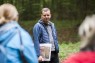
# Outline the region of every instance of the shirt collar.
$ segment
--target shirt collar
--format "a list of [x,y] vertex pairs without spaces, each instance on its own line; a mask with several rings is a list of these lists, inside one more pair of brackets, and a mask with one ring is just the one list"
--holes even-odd
[[[39,23],[46,25],[40,18]],[[51,26],[51,22],[49,20],[48,25]]]

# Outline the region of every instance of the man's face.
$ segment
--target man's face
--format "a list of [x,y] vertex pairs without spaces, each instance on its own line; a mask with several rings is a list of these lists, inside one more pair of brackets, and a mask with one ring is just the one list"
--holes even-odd
[[51,17],[50,11],[44,11],[46,12],[43,11],[41,15],[41,18],[43,22],[47,24]]

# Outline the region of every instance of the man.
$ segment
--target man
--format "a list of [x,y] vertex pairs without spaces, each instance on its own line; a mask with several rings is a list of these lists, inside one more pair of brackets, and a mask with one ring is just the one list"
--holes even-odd
[[[33,29],[34,43],[35,48],[37,53],[38,59],[40,63],[59,63],[59,59],[58,54],[59,50],[57,37],[56,30],[54,25],[55,24],[50,21],[51,16],[50,9],[48,8],[43,8],[41,12],[41,19],[37,22],[39,23],[36,23]],[[51,53],[51,58],[49,62],[47,61],[42,61],[44,60],[42,56],[40,54],[40,46],[38,46],[42,43],[48,43],[52,44]]]

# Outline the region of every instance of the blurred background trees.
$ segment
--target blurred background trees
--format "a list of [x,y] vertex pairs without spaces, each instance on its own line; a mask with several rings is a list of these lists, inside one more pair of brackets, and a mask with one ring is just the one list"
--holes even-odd
[[40,12],[43,7],[47,7],[51,9],[52,13],[52,19],[57,19],[61,20],[68,19],[82,19],[87,15],[95,13],[95,3],[94,5],[95,1],[95,0],[0,0],[0,4],[6,3],[10,3],[15,5],[19,11],[21,18],[19,19],[24,20],[31,20],[35,19],[33,20],[40,18]]
[[58,38],[59,42],[77,42],[79,40],[78,33],[78,28],[81,23],[85,17],[86,16],[92,14],[94,14],[95,12],[95,0],[0,0],[0,5],[4,3],[10,3],[16,6],[19,12],[20,20],[21,21],[19,21],[22,27],[24,27],[32,36],[32,30],[34,25],[38,20],[39,19],[40,19],[41,10],[43,7],[47,7],[51,9],[52,16],[52,20],[53,20],[56,26],[58,34]]

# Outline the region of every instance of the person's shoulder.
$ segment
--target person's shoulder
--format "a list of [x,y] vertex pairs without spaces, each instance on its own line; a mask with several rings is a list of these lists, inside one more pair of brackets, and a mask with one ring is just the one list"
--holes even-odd
[[20,27],[19,26],[19,30],[22,35],[28,35],[29,34],[28,31],[27,32],[24,28]]
[[49,20],[49,24],[54,25],[54,23],[50,21]]
[[37,27],[41,27],[43,25],[41,23],[37,22],[34,26],[34,28]]
[[54,23],[50,21],[49,22],[53,28],[54,27],[55,27]]

